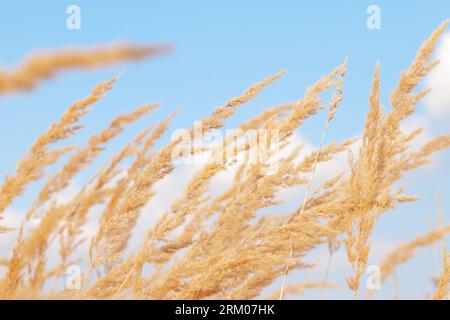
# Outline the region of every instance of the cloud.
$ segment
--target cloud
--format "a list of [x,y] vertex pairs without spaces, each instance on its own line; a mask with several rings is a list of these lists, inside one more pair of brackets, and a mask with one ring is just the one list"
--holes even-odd
[[437,57],[440,61],[440,63],[429,75],[426,80],[426,87],[433,89],[425,99],[425,104],[428,111],[432,116],[450,116],[450,38],[450,33],[445,34],[441,43],[437,51]]

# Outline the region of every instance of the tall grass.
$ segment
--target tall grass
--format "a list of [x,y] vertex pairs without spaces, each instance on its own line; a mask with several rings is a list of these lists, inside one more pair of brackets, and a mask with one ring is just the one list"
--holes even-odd
[[[354,273],[346,279],[348,288],[358,295],[371,250],[371,239],[378,217],[399,205],[417,199],[394,187],[403,175],[430,162],[432,154],[450,146],[450,135],[443,135],[433,138],[418,149],[413,145],[422,130],[406,134],[401,129],[401,124],[415,112],[415,106],[429,91],[415,92],[420,82],[438,63],[430,58],[435,45],[449,23],[444,22],[422,45],[410,67],[401,74],[398,86],[391,92],[390,111],[380,105],[380,66],[376,64],[364,130],[358,138],[325,144],[325,134],[342,100],[347,61],[309,87],[300,100],[270,108],[239,126],[240,132],[237,136],[226,136],[221,143],[207,149],[191,146],[187,155],[178,153],[184,142],[180,135],[156,149],[157,141],[166,134],[175,113],[142,131],[131,141],[108,158],[107,162],[67,201],[61,202],[58,197],[82,170],[96,163],[95,159],[105,152],[105,146],[128,126],[147,115],[159,105],[151,103],[114,119],[109,126],[91,137],[85,146],[78,148],[63,146],[63,142],[82,128],[81,121],[95,103],[110,91],[117,77],[98,84],[87,97],[74,103],[49,129],[36,139],[25,156],[20,159],[13,173],[5,176],[0,188],[0,214],[4,217],[15,198],[21,197],[31,183],[41,180],[42,187],[17,230],[1,221],[0,237],[16,232],[17,242],[4,255],[0,265],[4,270],[0,283],[0,298],[99,299],[122,298],[155,299],[242,299],[263,298],[264,290],[274,283],[283,282],[268,298],[275,298],[313,288],[325,289],[336,286],[325,278],[323,282],[305,281],[298,284],[290,283],[289,271],[311,267],[305,262],[309,254],[318,248],[328,248],[331,254],[343,247]],[[0,93],[12,93],[33,88],[41,81],[64,69],[96,67],[130,59],[134,60],[164,52],[160,47],[119,46],[99,49],[35,55],[17,68],[0,74]],[[163,213],[148,212],[146,205],[153,199],[166,196],[158,191],[157,183],[176,173],[177,162],[189,156],[217,153],[220,148],[232,148],[247,156],[256,146],[242,139],[246,130],[278,130],[281,156],[274,170],[271,162],[235,163],[237,158],[217,157],[215,162],[204,164],[187,183],[184,193]],[[210,135],[213,130],[222,128],[238,109],[285,74],[280,72],[251,86],[241,94],[218,107],[202,120],[200,129],[193,127],[187,134],[192,139]],[[300,158],[302,145],[293,145],[291,138],[300,126],[324,108],[328,113],[319,148]],[[418,246],[425,246],[445,237],[449,229],[443,227],[410,243],[399,246],[380,263],[383,282],[399,263],[407,262]],[[348,152],[348,164],[317,188],[312,184],[320,164],[331,161],[344,152]],[[303,185],[307,191],[298,195],[298,208],[285,214],[272,213],[280,204],[277,194],[282,190]],[[61,281],[68,267],[73,264],[86,265],[80,288],[52,287],[54,281]],[[128,250],[136,225],[143,214],[156,216],[143,241],[133,253]],[[433,298],[444,299],[448,291],[449,263],[445,252],[444,267]],[[212,192],[212,179],[223,173],[235,175],[228,189],[218,194]],[[83,237],[94,219],[98,228],[89,239]],[[46,170],[63,160],[60,169],[49,175]],[[99,206],[101,210],[100,217],[92,213]],[[83,249],[81,260],[73,254]],[[331,90],[330,102],[323,101]],[[56,256],[57,264],[48,262]]]

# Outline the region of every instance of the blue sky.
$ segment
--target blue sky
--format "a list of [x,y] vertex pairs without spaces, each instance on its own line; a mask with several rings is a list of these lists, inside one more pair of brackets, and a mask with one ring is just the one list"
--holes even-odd
[[[45,130],[76,99],[86,96],[98,81],[107,79],[121,71],[126,71],[114,88],[86,119],[87,128],[71,143],[82,143],[90,134],[103,127],[116,115],[148,102],[161,102],[164,106],[149,120],[139,122],[135,131],[153,121],[161,119],[177,108],[181,110],[172,127],[192,127],[193,121],[208,114],[214,107],[239,94],[249,85],[281,70],[287,70],[286,75],[241,109],[227,124],[232,127],[269,106],[296,100],[301,97],[306,87],[349,57],[349,70],[345,85],[345,99],[329,131],[328,141],[353,137],[361,131],[375,63],[381,62],[383,103],[388,106],[388,92],[395,86],[401,71],[408,66],[420,44],[450,13],[449,1],[355,1],[205,1],[42,1],[36,2],[3,0],[0,5],[1,39],[0,64],[5,67],[14,66],[33,50],[61,48],[67,46],[94,45],[125,40],[140,43],[170,43],[176,48],[172,55],[136,64],[127,64],[104,70],[85,72],[72,71],[40,84],[33,92],[0,97],[1,124],[0,129],[0,172],[12,172],[15,164],[37,135]],[[406,240],[429,229],[429,218],[435,216],[435,194],[441,192],[445,211],[450,212],[450,174],[447,166],[450,156],[448,151],[441,154],[436,165],[415,174],[404,182],[411,192],[421,195],[422,201],[405,206],[381,219],[374,236],[396,242]],[[414,267],[405,268],[404,296],[417,296],[407,290],[424,292],[430,286],[425,276],[437,272],[438,265],[431,265],[425,253],[414,261]],[[66,7],[76,3],[81,9],[82,30],[67,30],[66,25]],[[382,30],[369,30],[366,26],[367,8],[372,3],[381,8]],[[313,144],[318,143],[323,118],[316,117],[300,130]],[[448,132],[450,117],[426,118],[432,134]],[[13,204],[19,210],[25,209],[31,198],[27,196]],[[114,142],[119,144],[131,137],[130,133]],[[425,107],[420,105],[418,114],[426,114]]]

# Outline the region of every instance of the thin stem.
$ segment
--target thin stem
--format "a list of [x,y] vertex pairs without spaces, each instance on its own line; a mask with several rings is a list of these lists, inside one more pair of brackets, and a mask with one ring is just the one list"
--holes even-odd
[[[297,215],[300,216],[302,215],[306,206],[307,200],[308,199],[312,183],[314,178],[320,153],[322,149],[329,124],[330,118],[328,117],[325,123],[324,129],[322,131],[321,138],[318,150],[314,162],[313,169],[310,176],[305,194],[303,200],[302,206],[300,211],[297,211]],[[284,293],[288,275],[289,273],[289,262],[292,257],[293,251],[293,243],[291,246],[289,257],[286,265],[286,269],[282,285],[280,292],[279,300],[282,300]]]
[[334,252],[330,252],[328,259],[327,265],[324,277],[322,284],[321,290],[322,294],[325,288],[326,284],[326,283],[328,279],[330,269],[333,256]]

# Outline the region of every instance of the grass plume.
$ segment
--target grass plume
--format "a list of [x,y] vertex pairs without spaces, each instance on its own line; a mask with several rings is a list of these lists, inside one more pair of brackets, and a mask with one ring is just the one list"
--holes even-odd
[[[344,97],[343,83],[349,66],[347,60],[311,85],[298,100],[270,107],[237,126],[237,133],[227,134],[221,141],[204,148],[191,143],[186,154],[180,151],[186,137],[195,142],[199,138],[211,138],[216,131],[225,129],[227,120],[234,116],[240,107],[259,95],[285,73],[279,72],[258,82],[216,108],[197,125],[186,130],[186,135],[173,136],[169,141],[163,141],[177,113],[169,113],[166,118],[143,129],[98,167],[97,162],[114,138],[155,109],[159,104],[145,104],[133,111],[116,117],[107,127],[91,136],[86,145],[79,148],[68,146],[50,148],[78,133],[81,120],[112,87],[116,78],[98,84],[88,97],[76,102],[45,132],[33,143],[27,154],[20,159],[13,174],[6,176],[0,187],[0,214],[7,215],[15,214],[6,210],[16,198],[23,196],[30,184],[43,178],[43,184],[20,227],[8,226],[7,219],[1,220],[0,236],[16,235],[16,242],[1,257],[0,298],[101,299],[255,299],[266,295],[265,290],[272,284],[279,285],[269,298],[283,298],[285,294],[301,294],[304,290],[315,288],[323,290],[336,286],[327,279],[332,256],[342,246],[353,272],[344,279],[356,298],[371,253],[372,235],[380,216],[404,203],[418,200],[397,185],[404,175],[431,162],[433,154],[450,146],[450,135],[438,135],[417,148],[415,144],[421,130],[409,134],[402,131],[402,123],[415,112],[415,107],[428,91],[415,92],[421,81],[438,63],[430,57],[448,22],[444,22],[422,45],[410,67],[401,74],[398,84],[390,95],[390,110],[381,105],[381,65],[376,64],[368,100],[368,109],[363,130],[359,137],[327,142],[326,134]],[[0,93],[28,90],[59,72],[71,68],[88,68],[147,58],[165,51],[161,48],[126,45],[87,51],[72,51],[35,55],[16,69],[0,72]],[[380,263],[383,281],[400,265],[414,255],[416,249],[443,239],[450,231],[449,227],[441,227],[396,248]],[[327,248],[331,254],[324,281],[305,280],[296,284],[289,284],[288,273],[315,267],[308,262],[315,251]],[[296,133],[310,118],[325,111],[325,122],[318,146],[309,150],[295,139]],[[165,208],[158,211],[149,209],[148,204],[167,196],[158,186],[171,177],[184,184],[184,190]],[[79,289],[53,288],[51,284],[61,279],[66,269],[73,263],[84,267]],[[67,201],[61,202],[58,197],[87,166],[95,167],[95,171]],[[349,160],[317,187],[315,181],[320,167],[347,153]],[[182,161],[193,156],[205,156],[216,161],[203,163],[188,179],[177,171]],[[449,265],[447,251],[444,256],[444,266],[434,298],[443,299],[448,291]],[[298,187],[305,191],[295,194],[296,205],[282,214],[278,212],[283,203],[278,193]],[[278,152],[267,157],[267,162],[249,162],[250,155],[260,144]],[[259,130],[274,130],[278,135],[278,142],[266,141]],[[216,188],[219,175],[226,175],[230,183],[222,189]],[[52,174],[46,173],[50,167],[63,158],[65,163]],[[137,243],[130,241],[142,227],[146,230]],[[152,225],[139,225],[143,216],[151,216]],[[251,141],[246,134],[252,130],[257,133]],[[220,150],[235,151],[230,158]],[[237,161],[242,156],[247,161]]]

